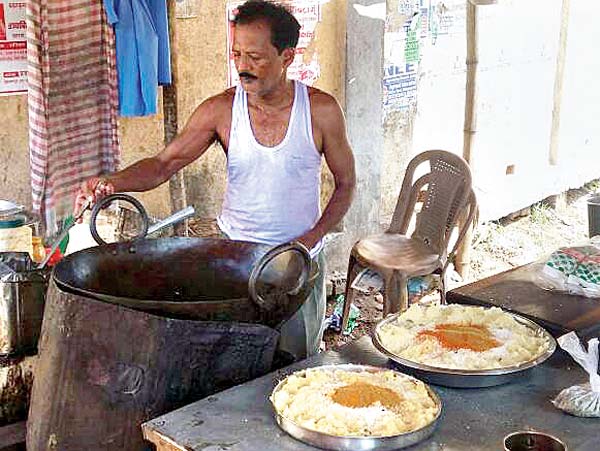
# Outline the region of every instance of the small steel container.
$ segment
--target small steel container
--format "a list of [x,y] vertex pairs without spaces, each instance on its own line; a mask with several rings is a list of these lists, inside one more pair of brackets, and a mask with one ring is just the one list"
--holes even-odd
[[10,357],[31,354],[35,354],[41,329],[49,271],[32,270],[30,265],[25,267],[20,260],[15,266],[12,262],[19,260],[19,254],[28,254],[24,253],[2,253],[3,257],[15,257],[2,259],[0,277],[0,357]]
[[534,431],[519,431],[507,435],[504,439],[504,451],[568,451],[567,445],[554,436],[540,432]]

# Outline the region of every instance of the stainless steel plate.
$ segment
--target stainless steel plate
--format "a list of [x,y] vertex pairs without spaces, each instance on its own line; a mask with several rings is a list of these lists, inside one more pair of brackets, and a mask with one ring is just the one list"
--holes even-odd
[[379,338],[379,331],[383,326],[396,320],[401,313],[389,315],[375,326],[371,335],[374,346],[398,365],[404,371],[433,384],[451,387],[466,388],[476,388],[500,385],[522,376],[531,369],[547,360],[554,352],[556,348],[556,341],[547,331],[533,321],[516,314],[504,311],[520,323],[546,339],[548,343],[548,349],[542,354],[535,358],[517,365],[485,370],[465,370],[435,367],[409,360],[395,354],[387,349],[381,342]]
[[[279,414],[273,405],[276,415],[276,420],[279,426],[293,437],[303,442],[320,448],[341,451],[360,451],[375,450],[382,451],[399,449],[414,445],[430,436],[433,432],[441,415],[442,403],[439,397],[431,388],[426,385],[427,391],[438,407],[438,411],[431,423],[418,430],[393,436],[382,437],[378,436],[336,436],[305,428]],[[394,371],[387,368],[382,368],[364,365],[342,364],[338,365],[326,365],[299,371],[293,374],[309,370],[342,370],[352,372],[375,372]],[[287,378],[279,382],[273,391],[272,395],[276,394],[286,383]],[[415,378],[399,373],[404,377]]]

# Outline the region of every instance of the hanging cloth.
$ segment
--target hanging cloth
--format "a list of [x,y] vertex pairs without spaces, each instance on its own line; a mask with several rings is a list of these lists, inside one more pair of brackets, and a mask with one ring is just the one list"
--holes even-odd
[[108,20],[114,27],[116,38],[116,46],[119,92],[119,111],[122,116],[143,116],[157,113],[157,88],[159,84],[171,84],[171,78],[169,38],[166,0],[104,0]]
[[45,222],[47,235],[53,235],[59,230],[64,218],[72,213],[75,194],[81,182],[87,178],[116,170],[119,162],[119,149],[117,129],[118,107],[116,64],[113,29],[107,23],[101,0],[29,0],[27,4],[27,22],[29,142],[33,207]]

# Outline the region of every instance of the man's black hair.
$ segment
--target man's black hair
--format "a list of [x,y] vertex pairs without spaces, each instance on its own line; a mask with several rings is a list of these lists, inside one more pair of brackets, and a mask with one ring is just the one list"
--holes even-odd
[[264,21],[268,24],[271,31],[271,44],[278,49],[279,55],[285,48],[295,48],[299,39],[299,31],[301,27],[299,23],[289,10],[283,6],[269,1],[259,0],[249,0],[237,8],[237,13],[233,19],[233,23],[243,25],[252,23],[258,21]]

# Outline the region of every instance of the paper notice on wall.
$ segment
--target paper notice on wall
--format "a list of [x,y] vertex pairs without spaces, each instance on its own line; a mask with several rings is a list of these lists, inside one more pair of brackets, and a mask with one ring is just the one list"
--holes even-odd
[[[323,0],[289,0],[283,2],[297,19],[301,26],[300,35],[294,60],[288,69],[288,78],[298,80],[310,86],[314,84],[320,76],[320,66],[317,53],[314,49],[315,30],[321,18]],[[233,28],[231,22],[235,15],[235,10],[246,0],[229,0],[226,5],[226,17],[228,29],[227,41],[228,61],[228,86],[235,86],[239,81],[231,50],[233,41]]]
[[178,19],[184,19],[193,18],[197,17],[199,8],[199,0],[176,0],[175,5],[175,17]]
[[[445,37],[464,30],[464,23],[458,21],[451,13],[448,4],[459,4],[457,0],[442,1],[438,0],[399,0],[396,16],[405,19],[402,27],[392,27],[386,30],[384,37],[384,60],[383,99],[384,117],[390,113],[405,111],[416,105],[419,73],[424,52],[436,45],[438,38]],[[455,11],[456,7],[451,10]]]
[[19,2],[4,0],[0,0],[0,95],[11,95],[25,93],[27,92],[27,60],[26,27],[26,2]]

